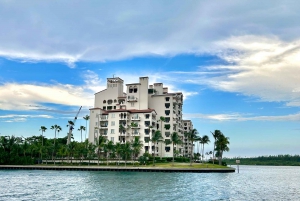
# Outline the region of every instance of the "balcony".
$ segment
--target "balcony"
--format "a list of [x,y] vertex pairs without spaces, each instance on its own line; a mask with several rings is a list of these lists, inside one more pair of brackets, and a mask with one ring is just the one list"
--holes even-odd
[[119,135],[122,136],[126,136],[126,133],[124,132],[120,132]]
[[132,135],[135,136],[139,136],[140,134],[140,132],[132,132]]
[[126,117],[122,116],[118,119],[123,120],[128,120],[129,119],[128,116],[124,116]]
[[140,120],[140,117],[138,116],[133,116],[132,115],[131,120]]
[[128,96],[127,101],[130,102],[137,102],[137,97],[132,96]]

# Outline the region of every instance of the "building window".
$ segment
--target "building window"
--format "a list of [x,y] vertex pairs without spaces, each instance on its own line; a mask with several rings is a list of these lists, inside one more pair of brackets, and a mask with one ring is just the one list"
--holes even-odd
[[170,121],[170,117],[166,117],[165,120],[166,123],[169,123]]
[[106,106],[105,107],[104,105],[103,110],[106,110]]
[[136,86],[134,86],[133,92],[136,93],[137,93],[138,90]]
[[168,152],[170,152],[170,147],[165,147],[165,151]]
[[118,100],[114,99],[114,103],[118,102],[116,101]]
[[129,88],[129,93],[133,93],[133,87],[131,85]]
[[149,129],[145,129],[145,131],[144,129],[145,135],[149,135]]
[[114,109],[116,109],[116,106],[114,106]]
[[106,103],[106,100],[103,100],[103,103]]
[[145,144],[146,142],[147,144],[150,140],[150,137],[144,137]]
[[111,121],[111,126],[115,126],[115,121]]
[[170,114],[170,110],[165,110],[165,114],[168,115]]
[[145,117],[147,119],[149,119],[150,115],[151,114],[146,114]]
[[114,137],[111,137],[111,141],[114,142]]
[[139,115],[137,114],[132,114],[132,119],[139,119]]
[[170,97],[166,97],[165,100],[168,101],[170,100]]
[[165,136],[168,137],[170,136],[170,132],[165,132]]
[[168,108],[170,107],[170,103],[165,103],[165,107]]
[[115,129],[111,129],[111,134],[114,134],[115,133]]
[[112,104],[113,101],[110,99],[106,102],[109,104]]

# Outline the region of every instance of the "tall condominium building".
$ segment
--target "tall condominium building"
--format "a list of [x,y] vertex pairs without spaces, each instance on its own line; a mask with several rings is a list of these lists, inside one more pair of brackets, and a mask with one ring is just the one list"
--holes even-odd
[[[97,138],[101,135],[114,142],[124,143],[127,141],[132,141],[135,136],[139,136],[143,143],[143,147],[140,154],[147,152],[164,157],[171,157],[174,151],[179,155],[185,155],[186,151],[185,143],[180,145],[175,145],[175,150],[172,150],[172,146],[170,138],[173,132],[177,132],[184,142],[184,132],[182,116],[183,95],[181,92],[175,93],[169,93],[168,88],[163,87],[163,83],[155,83],[152,85],[148,85],[148,77],[139,77],[139,83],[126,84],[126,94],[123,89],[124,82],[120,77],[107,78],[107,88],[95,94],[94,108],[90,108],[90,118],[89,141],[94,143]],[[155,145],[150,141],[153,133],[157,130],[161,130],[163,140]],[[191,121],[187,121],[191,126]]]
[[183,126],[184,132],[185,136],[184,134],[184,139],[183,143],[184,149],[183,155],[186,157],[189,157],[192,152],[193,148],[191,145],[192,144],[189,140],[187,135],[185,134],[191,132],[193,129],[193,125],[191,120],[183,120]]

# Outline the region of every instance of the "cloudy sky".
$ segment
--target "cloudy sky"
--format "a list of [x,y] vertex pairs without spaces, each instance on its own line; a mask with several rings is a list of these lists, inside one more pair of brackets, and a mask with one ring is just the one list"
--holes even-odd
[[[300,22],[300,5],[297,0],[291,1],[242,1],[238,0],[216,1],[134,1],[83,1],[76,0],[48,1],[24,1],[0,0],[0,135],[32,136],[41,134],[39,127],[47,126],[46,137],[54,137],[54,132],[49,126],[57,124],[64,128],[60,135],[65,136],[67,132],[66,122],[73,119],[81,104],[83,109],[75,126],[86,125],[82,117],[89,113],[89,108],[93,106],[94,93],[104,89],[107,77],[119,76],[127,83],[138,82],[138,76],[148,76],[151,82],[162,82],[172,91],[182,91],[185,97],[184,108],[184,118],[192,120],[200,135],[210,135],[210,131],[218,129],[230,138],[231,151],[224,156],[251,156],[281,154],[300,154]],[[77,130],[74,134],[78,141],[80,135]],[[212,143],[207,146],[207,151],[212,150]]]

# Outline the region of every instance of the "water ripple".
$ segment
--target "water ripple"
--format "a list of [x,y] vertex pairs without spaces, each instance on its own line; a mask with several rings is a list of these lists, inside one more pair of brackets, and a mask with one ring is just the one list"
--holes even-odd
[[4,170],[0,171],[0,200],[88,200],[152,200],[206,200],[264,200],[300,200],[300,192],[298,185],[300,178],[300,167],[278,167],[256,166],[240,166],[240,174],[234,173],[215,173],[211,174],[187,173],[174,173],[108,172],[56,171],[32,170]]

